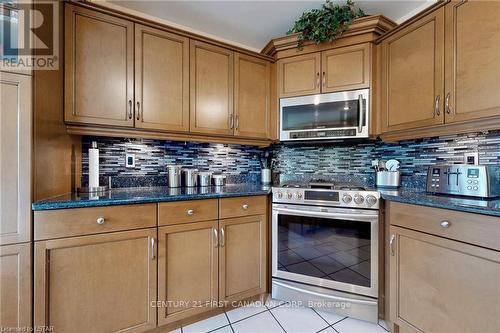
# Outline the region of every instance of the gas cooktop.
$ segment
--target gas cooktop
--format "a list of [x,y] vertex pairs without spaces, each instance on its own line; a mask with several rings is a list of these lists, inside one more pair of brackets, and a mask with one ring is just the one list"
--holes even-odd
[[312,181],[310,182],[290,182],[284,183],[272,189],[274,203],[305,204],[354,208],[377,209],[379,208],[380,195],[378,191],[360,185],[319,181]]

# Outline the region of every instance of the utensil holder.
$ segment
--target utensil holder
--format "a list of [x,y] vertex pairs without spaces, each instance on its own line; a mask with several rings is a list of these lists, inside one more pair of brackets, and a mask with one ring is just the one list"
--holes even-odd
[[401,176],[401,172],[399,171],[377,171],[376,174],[376,186],[382,188],[387,188],[392,189],[399,188],[400,186]]

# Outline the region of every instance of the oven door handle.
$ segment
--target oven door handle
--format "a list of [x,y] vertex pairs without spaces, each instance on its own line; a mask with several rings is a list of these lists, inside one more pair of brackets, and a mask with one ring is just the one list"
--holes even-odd
[[294,215],[302,216],[319,217],[335,218],[339,218],[358,221],[361,220],[374,220],[378,218],[378,214],[372,214],[368,215],[362,214],[355,214],[336,212],[326,212],[308,211],[291,209],[281,208],[273,208],[273,211],[280,213],[288,213]]

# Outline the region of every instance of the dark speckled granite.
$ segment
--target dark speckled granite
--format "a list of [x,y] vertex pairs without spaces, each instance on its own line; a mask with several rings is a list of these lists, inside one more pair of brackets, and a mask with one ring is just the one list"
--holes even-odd
[[500,199],[487,200],[481,199],[461,197],[437,195],[433,195],[429,194],[424,191],[416,189],[400,189],[398,190],[380,190],[381,196],[385,200],[418,205],[468,212],[496,216],[500,216]]
[[193,188],[180,188],[156,187],[125,189],[115,189],[111,190],[104,195],[92,197],[88,195],[83,195],[69,194],[53,198],[49,200],[39,201],[32,205],[32,209],[36,211],[45,210],[106,206],[160,202],[189,200],[245,196],[266,195],[270,193],[272,187],[258,184],[239,184],[237,185],[229,185],[221,187]]

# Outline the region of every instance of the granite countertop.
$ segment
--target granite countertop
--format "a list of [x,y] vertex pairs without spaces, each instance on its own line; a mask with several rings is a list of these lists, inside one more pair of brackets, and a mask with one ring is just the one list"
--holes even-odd
[[[43,210],[107,206],[133,204],[189,200],[260,195],[267,195],[271,193],[271,186],[263,186],[259,184],[238,184],[220,187],[194,188],[143,187],[139,188],[133,188],[113,189],[100,196],[91,196],[87,194],[68,194],[33,203],[32,209],[36,211]],[[468,212],[496,216],[500,216],[500,199],[487,200],[474,198],[457,197],[427,194],[425,190],[402,188],[398,190],[384,190],[378,189],[383,200]]]
[[36,202],[32,204],[32,209],[36,211],[47,210],[92,207],[147,203],[189,200],[230,197],[264,195],[268,195],[271,191],[271,187],[258,184],[238,184],[236,185],[228,185],[220,187],[192,188],[145,187],[139,188],[113,189],[100,196],[92,196],[88,194],[68,194]]
[[433,207],[480,214],[496,216],[500,216],[500,199],[492,199],[486,200],[484,199],[461,197],[428,194],[424,190],[412,189],[405,189],[403,188],[398,190],[379,190],[383,199],[389,201]]

